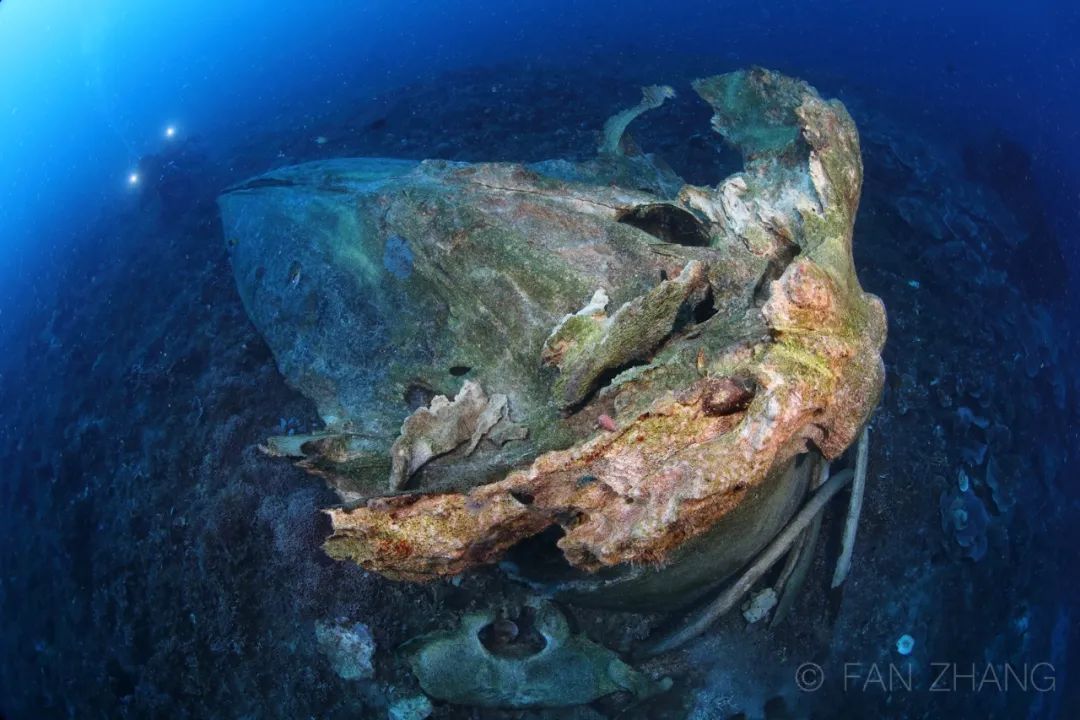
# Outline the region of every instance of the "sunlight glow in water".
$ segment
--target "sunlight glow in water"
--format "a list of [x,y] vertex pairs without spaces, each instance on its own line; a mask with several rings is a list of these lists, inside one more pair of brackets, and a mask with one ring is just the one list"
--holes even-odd
[[140,178],[139,174],[135,172],[131,172],[128,177],[128,182],[129,186],[135,186],[139,184]]
[[171,125],[166,128],[164,133],[166,138],[173,138],[176,134],[176,127]]

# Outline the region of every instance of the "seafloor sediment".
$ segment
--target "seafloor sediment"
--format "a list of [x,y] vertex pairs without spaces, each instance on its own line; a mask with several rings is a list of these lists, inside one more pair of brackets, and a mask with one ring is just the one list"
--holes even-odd
[[[338,501],[319,481],[256,450],[266,436],[317,429],[316,408],[286,386],[237,296],[213,202],[222,187],[273,167],[344,155],[523,161],[592,155],[605,118],[634,101],[643,80],[684,84],[692,75],[642,78],[620,68],[585,74],[510,67],[460,73],[318,114],[282,116],[221,162],[220,150],[194,139],[144,163],[159,169],[137,202],[107,215],[68,261],[55,293],[7,340],[0,384],[0,440],[5,480],[0,486],[0,540],[7,549],[0,574],[0,711],[12,717],[382,717],[387,703],[417,693],[416,678],[394,648],[419,634],[452,629],[466,612],[519,607],[528,591],[492,567],[424,586],[391,582],[321,553],[329,522],[316,510]],[[917,684],[933,681],[932,663],[1053,663],[1076,589],[1055,570],[1076,556],[1063,520],[1071,502],[1062,490],[1070,451],[1065,429],[1076,422],[1077,381],[1051,301],[1020,292],[1016,258],[1032,230],[1006,184],[989,182],[958,146],[929,136],[880,99],[840,93],[860,128],[866,177],[855,233],[855,266],[865,288],[883,298],[890,312],[885,396],[874,418],[869,487],[851,575],[841,592],[827,590],[842,511],[829,513],[803,598],[779,626],[750,625],[736,612],[688,650],[640,668],[676,679],[672,690],[635,705],[619,694],[575,710],[573,717],[715,718],[787,704],[814,708],[818,716],[944,716],[1023,716],[1039,698],[1026,692],[885,693],[875,686],[843,687],[845,663],[887,665],[902,634],[916,637]],[[690,182],[716,182],[740,164],[707,129],[710,110],[686,97],[638,119],[630,131],[639,145],[660,155]],[[661,621],[658,616],[568,609],[577,630],[610,649],[628,651]],[[377,648],[370,671],[340,673],[320,647],[316,627],[365,623]],[[477,712],[440,703],[433,717],[568,717],[566,711]],[[812,660],[827,671],[821,691],[800,694],[794,686],[795,667]]]

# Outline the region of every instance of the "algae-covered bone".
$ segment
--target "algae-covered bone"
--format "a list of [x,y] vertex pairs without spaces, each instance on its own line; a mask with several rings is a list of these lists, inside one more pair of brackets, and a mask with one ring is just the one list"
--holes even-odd
[[537,644],[531,648],[518,637],[503,643],[482,641],[485,631],[499,621],[492,612],[484,612],[467,615],[459,627],[449,631],[438,632],[412,640],[405,647],[409,662],[424,691],[432,697],[453,703],[496,708],[553,708],[580,705],[615,692],[629,692],[641,700],[668,689],[672,682],[667,679],[654,682],[625,663],[613,652],[580,635],[572,634],[566,619],[553,604],[539,601],[527,609]]
[[[335,415],[363,452],[390,457],[392,447],[412,448],[396,479],[409,478],[412,491],[332,510],[327,552],[393,578],[422,581],[497,560],[513,545],[556,524],[564,531],[558,544],[569,564],[581,570],[664,565],[741,507],[750,553],[766,543],[776,524],[752,521],[767,479],[776,495],[796,497],[803,487],[784,479],[795,458],[812,447],[834,459],[855,440],[881,393],[885,317],[880,301],[862,291],[852,264],[851,238],[862,173],[857,132],[842,104],[823,101],[809,85],[757,68],[698,81],[694,89],[715,109],[714,128],[743,152],[747,168],[714,187],[683,186],[675,195],[648,191],[651,159],[607,153],[601,161],[536,165],[423,163],[405,166],[361,159],[276,171],[275,182],[237,189],[221,199],[243,295],[290,381]],[[457,397],[473,381],[505,420],[524,430],[501,442],[473,443],[479,414],[438,447],[408,440],[410,419],[447,414],[450,401],[430,406],[436,396]],[[299,286],[257,278],[247,269],[268,253],[308,267]],[[292,294],[307,283],[316,307],[326,291],[340,292],[332,314],[296,315]],[[308,195],[304,211],[286,221],[287,239],[265,226],[284,212],[299,183]],[[388,272],[382,259],[390,241],[409,250],[410,273]],[[359,348],[349,335],[366,321],[381,329]],[[247,249],[244,228],[260,254]]]

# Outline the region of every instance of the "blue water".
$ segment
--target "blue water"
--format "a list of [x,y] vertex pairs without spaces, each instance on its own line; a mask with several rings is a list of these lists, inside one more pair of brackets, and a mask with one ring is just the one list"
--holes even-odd
[[[300,130],[306,107],[330,105],[454,69],[510,59],[563,64],[616,60],[658,66],[677,57],[706,58],[720,70],[751,63],[792,72],[823,85],[840,84],[891,96],[929,129],[962,134],[994,125],[1021,139],[1037,161],[1035,177],[1062,232],[1075,234],[1080,163],[1076,85],[1080,69],[1075,51],[1080,11],[1066,0],[1025,4],[942,2],[870,3],[828,2],[809,9],[805,3],[631,2],[553,3],[319,2],[273,12],[256,2],[125,3],[119,0],[73,6],[61,0],[4,1],[0,57],[3,64],[0,161],[6,272],[17,272],[49,250],[62,253],[64,231],[80,227],[106,204],[120,202],[139,157],[162,147],[164,129],[174,125],[179,137],[201,135],[223,150],[244,137],[252,123],[273,120]],[[61,217],[68,222],[42,227],[42,216]]]
[[[375,627],[376,641],[404,640],[389,629],[424,596],[448,619],[475,601],[446,588],[411,592],[331,563],[317,551],[326,529],[316,511],[334,500],[315,480],[286,466],[264,466],[254,447],[276,428],[306,429],[318,423],[310,404],[286,386],[243,311],[232,279],[213,199],[223,188],[268,170],[312,159],[358,155],[512,161],[583,155],[606,116],[633,101],[639,84],[686,81],[757,64],[801,78],[846,103],[863,133],[868,172],[854,250],[863,283],[890,307],[889,376],[880,424],[897,438],[876,460],[882,485],[893,488],[863,534],[874,551],[897,560],[867,575],[862,597],[843,613],[835,596],[817,606],[816,643],[857,628],[860,641],[831,652],[832,669],[897,659],[887,651],[904,632],[965,632],[917,658],[921,664],[1051,664],[1057,675],[1053,691],[1002,692],[986,687],[937,695],[876,687],[838,688],[814,717],[1080,717],[1080,661],[1075,657],[1077,468],[1080,294],[1080,5],[1072,1],[765,2],[325,0],[297,3],[130,0],[1,0],[0,10],[0,479],[0,715],[6,717],[382,717],[400,671],[384,660],[376,680],[349,684],[334,677],[310,640],[314,619],[340,616]],[[939,520],[939,497],[960,466],[985,470],[984,436],[971,414],[1009,431],[1009,450],[1000,457],[1014,505],[993,512],[987,560],[958,556]],[[1010,214],[1012,224],[966,241],[974,262],[951,245],[928,261],[934,233],[900,225],[890,201],[906,193],[937,199],[969,194]],[[701,671],[680,681],[682,701],[632,711],[627,717],[727,717],[714,701],[725,667],[697,658]],[[948,157],[946,171],[892,161],[889,137],[911,157]],[[613,717],[616,710],[600,703],[573,717]],[[984,313],[970,337],[956,317]],[[413,257],[404,245],[393,272],[406,274]],[[458,708],[439,704],[433,717],[470,717]],[[669,142],[663,132],[645,124],[642,139]],[[729,658],[741,673],[754,662],[747,658]],[[949,456],[935,460],[932,437]]]

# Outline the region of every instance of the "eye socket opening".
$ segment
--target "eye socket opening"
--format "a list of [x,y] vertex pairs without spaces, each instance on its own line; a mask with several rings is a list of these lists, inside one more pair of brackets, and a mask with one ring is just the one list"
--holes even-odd
[[656,203],[641,205],[621,211],[616,218],[617,222],[632,226],[667,243],[697,247],[706,247],[710,245],[710,237],[705,224],[689,211],[667,203]]

